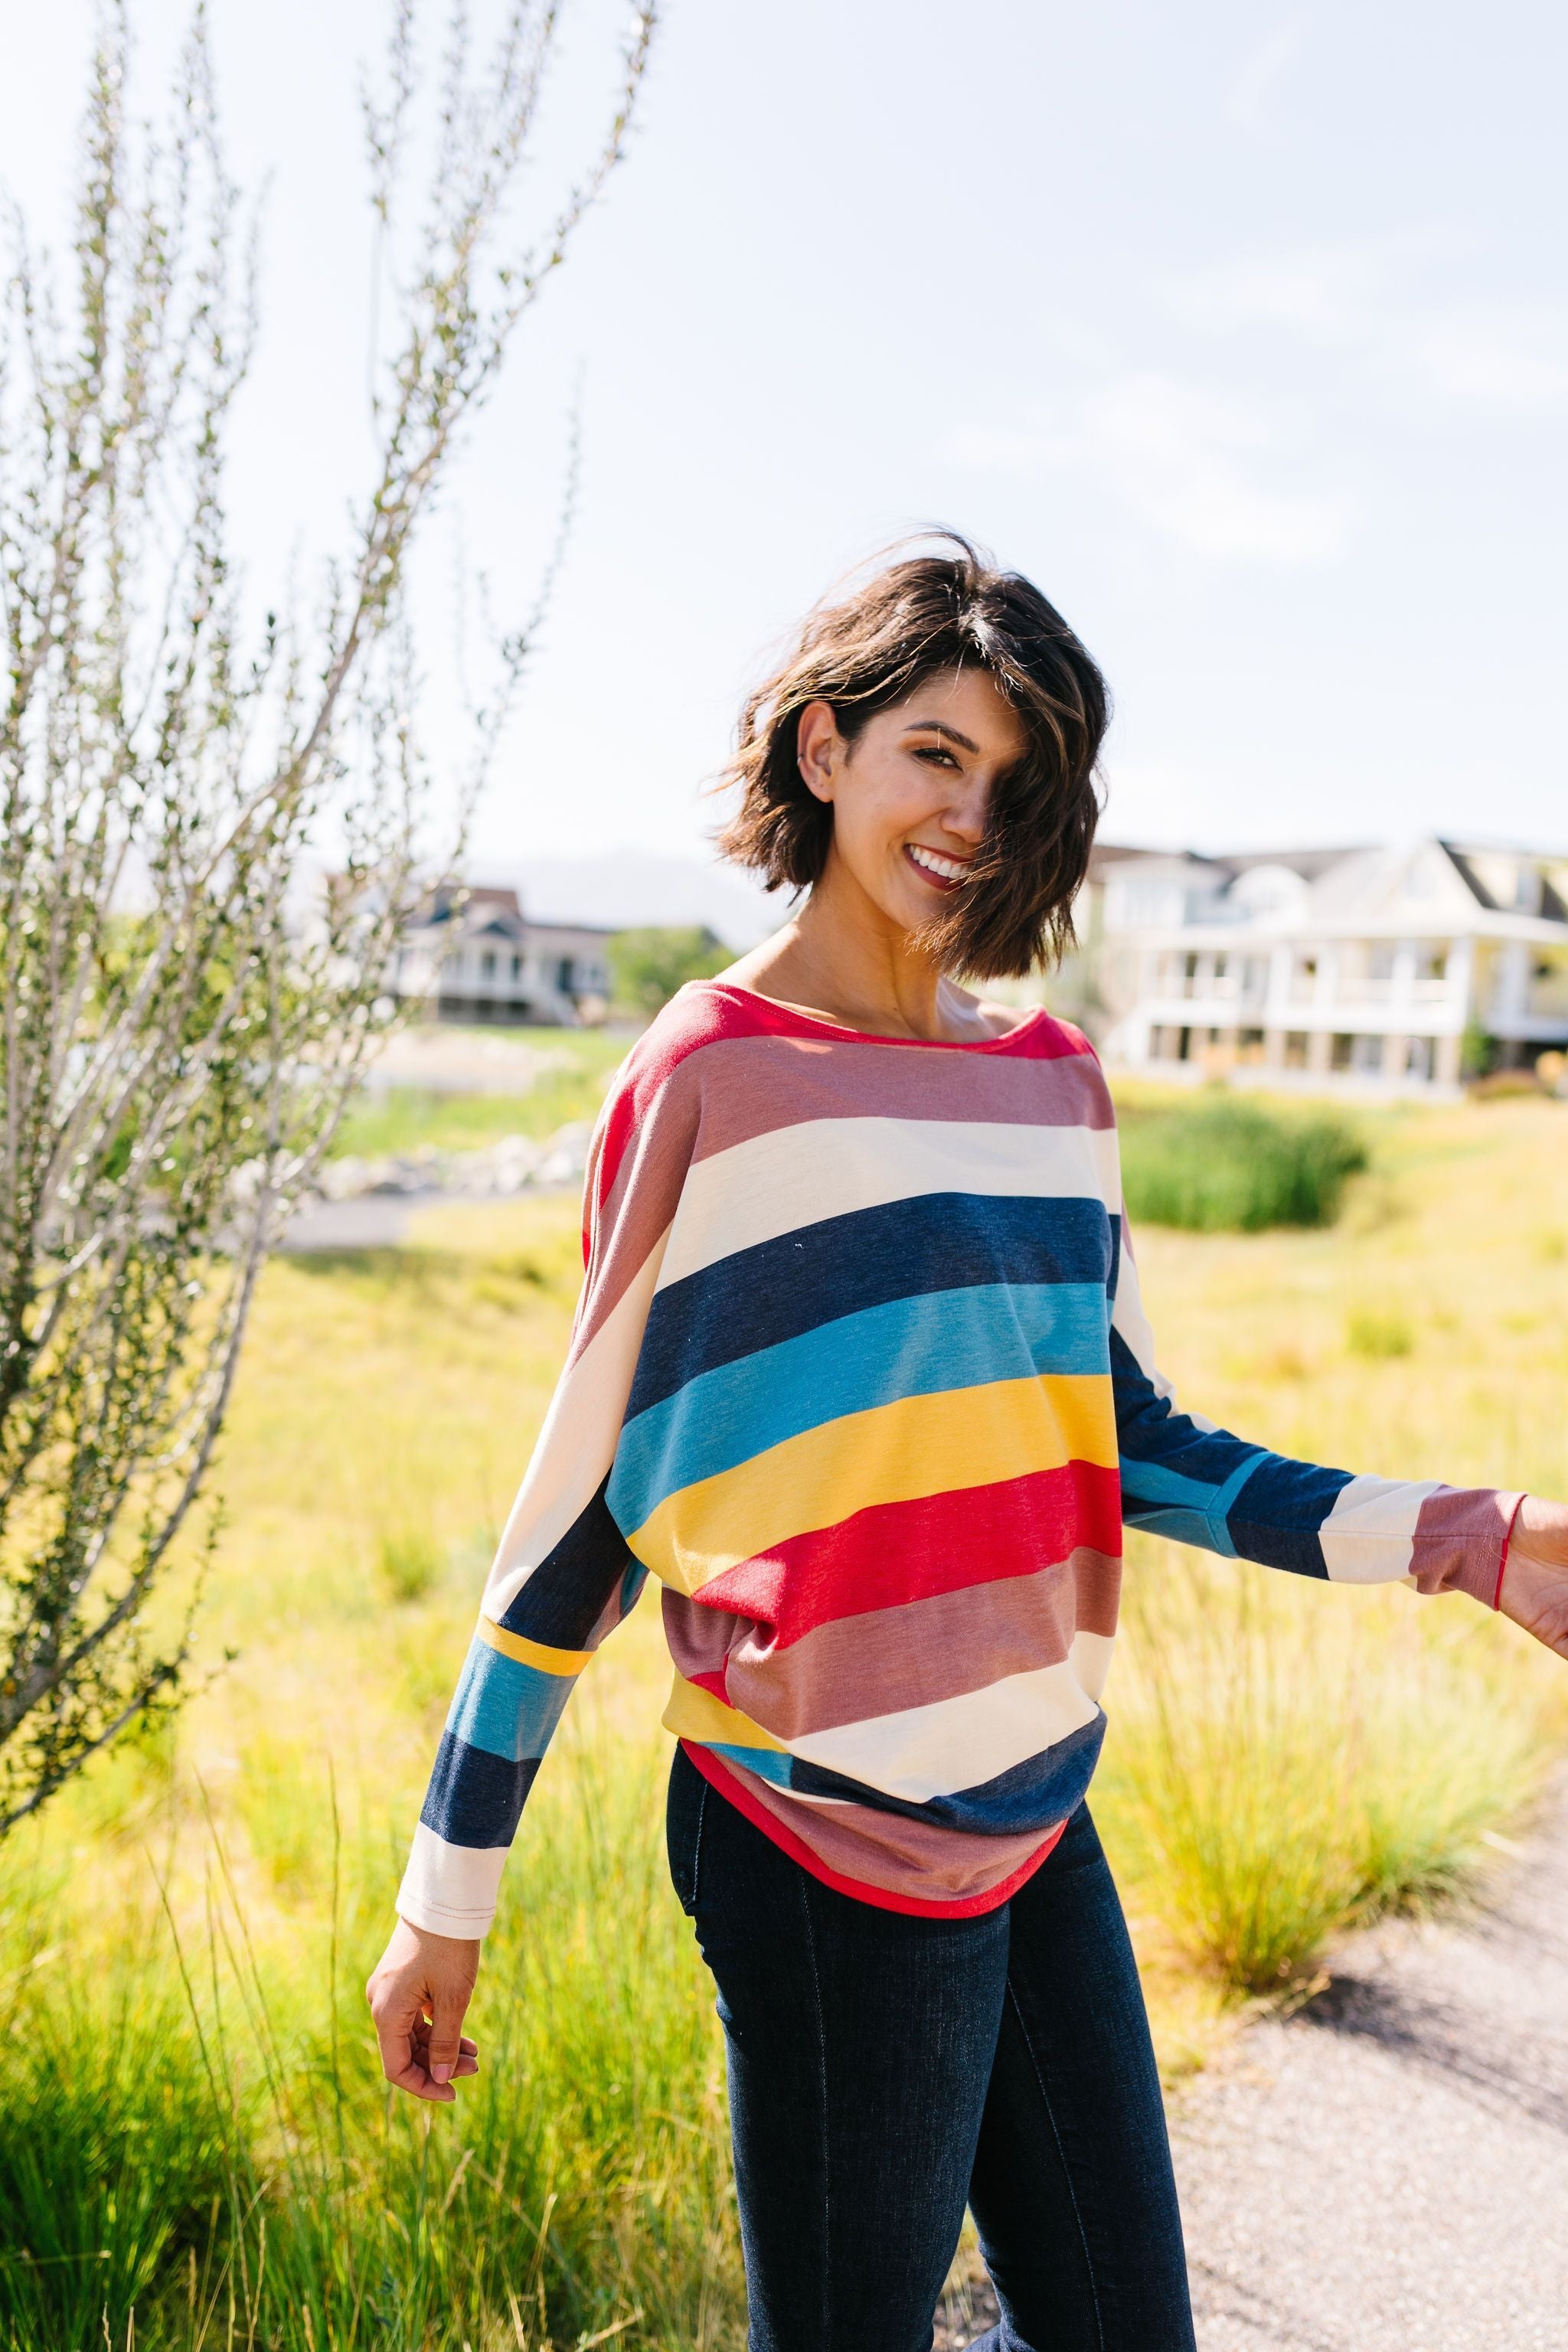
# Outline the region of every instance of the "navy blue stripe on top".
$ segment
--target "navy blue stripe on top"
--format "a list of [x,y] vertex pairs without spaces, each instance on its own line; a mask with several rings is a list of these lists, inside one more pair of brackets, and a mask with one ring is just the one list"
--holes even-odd
[[993,1285],[1092,1284],[1110,1289],[1115,1251],[1114,1223],[1100,1201],[1085,1197],[997,1196],[943,1192],[917,1196],[822,1220],[740,1251],[654,1294],[627,1406],[628,1422],[671,1395],[700,1374],[863,1309],[932,1292]]

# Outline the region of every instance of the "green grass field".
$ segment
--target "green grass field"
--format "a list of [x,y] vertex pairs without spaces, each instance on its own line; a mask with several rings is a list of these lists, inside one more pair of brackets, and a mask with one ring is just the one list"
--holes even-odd
[[[362,2001],[483,1576],[563,1350],[577,1277],[576,1203],[559,1197],[428,1213],[404,1251],[273,1263],[267,1274],[218,1472],[225,1519],[203,1623],[207,1684],[170,1732],[122,1747],[0,1854],[12,2083],[0,2119],[0,2347],[72,2352],[87,2345],[411,2352],[739,2347],[743,2327],[717,2021],[659,1851],[665,1665],[657,1609],[645,1602],[586,1676],[531,1803],[474,2007],[485,2071],[449,2111],[385,2098]],[[1327,1938],[1378,1908],[1428,1903],[1474,1873],[1489,1831],[1521,1814],[1568,1723],[1568,1675],[1468,1602],[1313,1586],[1142,1540],[1131,1549],[1126,1640],[1107,1696],[1111,1727],[1094,1805],[1125,1890],[1168,2071],[1197,2063],[1243,1999],[1308,1979]],[[1373,1157],[1335,1227],[1251,1234],[1143,1230],[1138,1255],[1166,1368],[1194,1403],[1256,1440],[1350,1467],[1568,1491],[1563,1390],[1568,1369],[1568,1112],[1540,1102],[1369,1118]]]
[[483,1044],[500,1036],[540,1055],[542,1066],[526,1092],[509,1094],[440,1093],[426,1087],[400,1086],[364,1095],[350,1107],[334,1139],[331,1155],[374,1158],[405,1153],[422,1146],[452,1150],[476,1150],[513,1134],[542,1140],[564,1124],[595,1118],[602,1101],[606,1080],[625,1056],[630,1041],[626,1028],[609,1030],[531,1028],[512,1032],[480,1031],[472,1034]]

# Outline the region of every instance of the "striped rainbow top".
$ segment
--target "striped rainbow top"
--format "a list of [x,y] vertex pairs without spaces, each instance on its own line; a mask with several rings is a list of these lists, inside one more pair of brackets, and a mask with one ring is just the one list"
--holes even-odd
[[870,1038],[720,982],[686,987],[635,1047],[607,1097],[589,1158],[583,1291],[567,1361],[491,1571],[398,1900],[405,1917],[437,1933],[479,1937],[492,1917],[505,1851],[576,1675],[655,1575],[675,1675],[666,1721],[708,1780],[818,1878],[870,1903],[903,1912],[963,1916],[1001,1905],[1041,1861],[1087,1789],[1101,1741],[1125,1523],[1310,1576],[1496,1594],[1516,1496],[1355,1475],[1279,1457],[1180,1409],[1155,1367],[1121,1210],[1114,1113],[1097,1059],[1079,1032],[1038,1011],[1004,1037],[973,1045]]

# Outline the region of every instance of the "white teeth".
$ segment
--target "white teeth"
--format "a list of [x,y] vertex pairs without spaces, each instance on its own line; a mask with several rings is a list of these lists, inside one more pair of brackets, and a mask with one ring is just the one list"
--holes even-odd
[[925,869],[944,879],[958,880],[963,877],[967,869],[963,863],[945,858],[920,845],[906,845],[912,860]]

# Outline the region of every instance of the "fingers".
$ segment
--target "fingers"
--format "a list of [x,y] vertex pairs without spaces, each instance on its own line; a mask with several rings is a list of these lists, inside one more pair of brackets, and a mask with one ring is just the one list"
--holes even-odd
[[439,2104],[450,2104],[456,2095],[449,2084],[479,2074],[477,2044],[467,2036],[460,2039],[458,2055],[445,2081],[437,2073],[429,2056],[429,2021],[421,2014],[410,2028],[400,2029],[377,2023],[377,2037],[384,2079],[411,2095]]
[[457,2096],[447,2082],[436,2082],[426,2062],[426,2022],[422,2016],[414,2020],[377,2017],[375,2023],[384,2076],[392,2084],[416,2097],[449,2105]]
[[477,2043],[460,2031],[478,1970],[478,1944],[426,1934],[400,1919],[385,1955],[366,1986],[384,2078],[395,2087],[431,2103],[450,2104],[455,2096],[452,2084],[479,2071]]
[[439,1981],[435,1988],[425,2061],[433,2082],[445,2089],[458,2073],[477,2071],[477,2065],[462,2069],[463,2040],[461,2027],[468,2002],[468,1990]]

